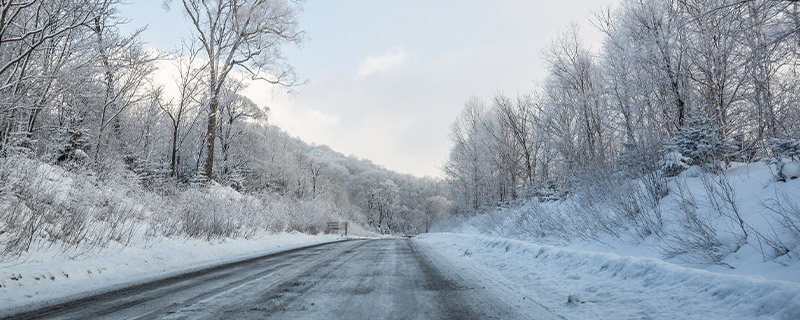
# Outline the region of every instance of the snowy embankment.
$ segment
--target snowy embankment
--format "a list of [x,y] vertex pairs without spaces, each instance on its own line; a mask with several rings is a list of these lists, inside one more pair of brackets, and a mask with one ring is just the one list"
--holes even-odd
[[652,318],[665,319],[800,319],[800,284],[783,281],[766,280],[757,276],[729,275],[683,267],[652,258],[622,256],[612,253],[587,252],[500,238],[447,233],[422,234],[416,238],[456,264],[467,265],[530,299],[537,301],[554,312],[567,318],[594,319]]
[[340,236],[326,235],[311,236],[299,233],[286,233],[265,236],[253,239],[242,239],[205,241],[197,239],[174,239],[164,238],[146,247],[120,246],[114,250],[105,250],[101,253],[91,257],[78,259],[54,258],[51,252],[40,252],[39,257],[30,256],[25,260],[0,263],[0,315],[18,312],[24,310],[43,307],[47,304],[54,304],[68,298],[72,299],[139,283],[165,278],[170,276],[249,258],[316,244],[341,240]]
[[[337,240],[339,236],[309,236],[321,232],[327,222],[342,219],[322,203],[298,200],[266,192],[247,194],[212,183],[205,185],[179,185],[173,180],[167,180],[145,187],[138,177],[127,171],[104,175],[88,170],[69,171],[60,167],[29,159],[11,157],[0,160],[0,314],[16,311],[25,306],[34,308],[66,298],[75,298],[118,287],[255,256],[318,243]],[[352,223],[351,234],[370,235]]]
[[[583,251],[604,252],[661,259],[681,266],[734,275],[757,276],[765,279],[800,282],[800,179],[776,180],[774,168],[763,163],[735,164],[721,174],[707,174],[694,166],[675,177],[667,178],[660,182],[637,180],[632,181],[613,177],[586,182],[585,186],[558,200],[541,202],[534,198],[516,205],[465,218],[452,218],[436,227],[434,231],[482,235],[514,239],[541,244],[547,244]],[[649,192],[657,188],[664,192]]]

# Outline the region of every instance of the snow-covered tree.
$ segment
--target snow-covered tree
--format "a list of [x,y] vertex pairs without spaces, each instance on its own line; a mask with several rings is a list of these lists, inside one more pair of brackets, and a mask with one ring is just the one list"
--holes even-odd
[[206,156],[204,167],[205,175],[213,178],[218,111],[224,86],[232,73],[238,70],[248,73],[252,78],[266,81],[273,84],[291,86],[297,82],[290,65],[286,64],[281,53],[281,46],[286,43],[299,43],[302,39],[303,33],[299,31],[296,17],[298,9],[294,2],[286,0],[241,0],[237,1],[225,0],[180,0],[184,10],[195,29],[195,36],[201,44],[208,62],[204,81],[207,87],[208,103],[207,109]]
[[671,152],[676,152],[689,159],[689,165],[717,164],[715,162],[724,160],[735,151],[735,146],[727,139],[723,138],[723,131],[719,126],[717,121],[714,117],[702,115],[698,112],[694,112],[686,119],[686,123],[673,137],[669,147]]

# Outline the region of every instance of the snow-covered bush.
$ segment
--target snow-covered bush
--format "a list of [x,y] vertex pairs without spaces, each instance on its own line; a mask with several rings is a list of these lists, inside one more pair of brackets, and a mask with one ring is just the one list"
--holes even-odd
[[142,219],[144,207],[133,203],[132,197],[125,193],[135,193],[135,191],[110,183],[99,188],[91,177],[68,172],[60,168],[23,158],[12,157],[3,159],[0,163],[0,174],[3,192],[0,196],[0,219],[2,234],[0,241],[2,248],[0,252],[3,256],[16,255],[44,246],[58,246],[66,253],[77,254],[107,246],[112,240],[123,244],[129,242],[138,230],[137,220]]
[[60,167],[21,157],[0,158],[0,260],[11,258],[30,252],[51,248],[72,257],[94,252],[116,245],[144,244],[160,237],[189,237],[209,240],[222,238],[249,237],[262,233],[294,231],[313,233],[323,232],[326,222],[341,219],[330,205],[322,201],[303,201],[290,196],[271,193],[243,194],[229,187],[224,187],[212,182],[189,185],[183,190],[176,188],[173,181],[155,179],[145,182],[140,174],[121,168],[115,168],[110,161],[101,179],[96,173],[88,169],[78,173],[67,171]]
[[779,228],[771,234],[760,235],[765,241],[774,251],[772,257],[775,258],[784,255],[790,255],[797,259],[800,259],[800,201],[796,194],[792,194],[785,188],[776,189],[775,197],[762,202],[762,206],[772,214],[772,219]]
[[662,249],[666,257],[676,257],[684,261],[691,263],[720,264],[726,253],[722,250],[723,244],[717,237],[717,227],[711,224],[712,219],[698,208],[698,201],[685,179],[677,179],[675,184],[677,190],[675,199],[677,212],[674,217],[672,227],[665,231],[664,241]]
[[334,210],[323,203],[318,201],[298,201],[288,196],[271,194],[266,193],[260,195],[269,211],[280,213],[280,218],[275,221],[273,225],[284,230],[298,231],[313,234],[325,231],[327,221],[338,220],[334,215]]
[[660,235],[663,224],[663,220],[659,205],[660,200],[668,194],[667,183],[663,174],[658,171],[652,171],[633,177],[629,174],[607,170],[600,170],[591,175],[584,175],[580,178],[584,183],[576,187],[571,198],[564,203],[575,215],[580,215],[581,223],[603,233],[618,237],[626,230],[631,229],[641,240],[653,234]]
[[270,193],[264,193],[251,195],[240,193],[230,187],[224,187],[212,182],[204,186],[192,186],[179,195],[178,215],[180,218],[181,232],[188,236],[209,239],[232,237],[250,237],[261,231],[277,232],[290,231],[297,231],[312,234],[323,232],[328,221],[339,220],[333,213],[333,209],[323,203],[315,201],[301,201],[287,196]]
[[609,234],[615,237],[619,237],[624,224],[623,217],[613,210],[609,204],[613,201],[608,196],[620,187],[621,177],[605,171],[596,170],[589,174],[583,174],[581,179],[584,183],[576,187],[573,193],[565,203],[573,217],[574,229],[582,238],[597,239],[604,234]]
[[246,203],[241,201],[225,188],[212,183],[210,187],[192,187],[180,194],[179,201],[179,215],[183,233],[190,237],[203,238],[209,240],[219,238],[231,238],[249,234],[247,228],[256,226],[246,224],[243,218],[249,216],[249,208]]
[[526,193],[527,198],[537,198],[540,202],[544,202],[557,201],[566,197],[568,193],[567,190],[558,188],[553,184],[547,184],[534,188],[528,189]]
[[721,217],[729,221],[728,225],[731,226],[728,231],[736,238],[735,247],[740,247],[747,242],[749,227],[743,218],[740,206],[737,200],[736,191],[729,179],[723,174],[715,175],[709,174],[701,175],[701,181],[705,190],[710,208]]
[[456,220],[439,224],[438,229],[450,230],[462,232],[477,232],[486,234],[527,239],[532,238],[565,241],[580,239],[597,240],[607,236],[620,237],[629,229],[641,239],[661,233],[663,220],[659,205],[660,201],[668,192],[665,178],[659,172],[653,172],[636,179],[627,178],[624,174],[598,168],[594,170],[587,170],[581,177],[582,184],[574,187],[569,194],[552,201],[542,201],[536,197],[514,205],[498,208],[492,211],[465,220]]
[[527,239],[534,238],[549,241],[557,240],[568,241],[578,237],[569,218],[569,214],[552,206],[553,202],[543,203],[533,199],[522,203],[519,207],[511,208],[499,208],[494,211],[468,218],[456,216],[451,216],[435,225],[434,231],[454,231],[466,233],[476,232],[484,234],[499,236],[510,236]]
[[677,175],[691,166],[689,164],[692,160],[683,156],[680,152],[674,151],[667,151],[661,159],[659,163],[661,171],[667,176],[672,177]]
[[781,139],[777,138],[772,138],[770,141],[770,147],[774,157],[765,159],[766,163],[774,167],[774,175],[778,181],[785,181],[788,179],[795,179],[800,177],[800,143],[797,139],[785,138]]
[[770,146],[772,150],[776,157],[787,160],[792,161],[800,161],[800,143],[797,139],[785,138],[771,138],[770,141]]
[[659,161],[662,155],[662,151],[663,147],[658,140],[651,138],[646,141],[641,143],[627,142],[623,143],[621,152],[617,159],[618,164],[628,172],[636,176],[658,170],[661,165]]

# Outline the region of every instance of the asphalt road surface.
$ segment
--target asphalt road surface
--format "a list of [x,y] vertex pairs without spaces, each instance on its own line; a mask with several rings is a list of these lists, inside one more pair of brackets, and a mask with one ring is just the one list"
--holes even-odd
[[558,318],[535,302],[509,291],[490,279],[449,264],[423,245],[408,239],[383,239],[379,240],[352,240],[308,247],[229,264],[126,288],[17,315],[13,319],[280,319],[547,319]]

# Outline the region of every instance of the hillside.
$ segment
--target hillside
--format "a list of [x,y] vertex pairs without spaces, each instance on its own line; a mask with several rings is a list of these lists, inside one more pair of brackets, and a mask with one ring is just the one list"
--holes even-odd
[[656,258],[680,265],[722,273],[755,276],[765,279],[800,282],[800,209],[800,179],[776,180],[774,168],[763,163],[735,164],[720,174],[706,173],[699,167],[693,167],[672,178],[663,180],[666,192],[655,197],[647,191],[647,182],[640,180],[600,179],[558,200],[552,201],[537,197],[486,213],[467,218],[454,218],[437,226],[435,230],[523,240],[528,242],[553,245],[584,251],[613,253],[618,255]]

